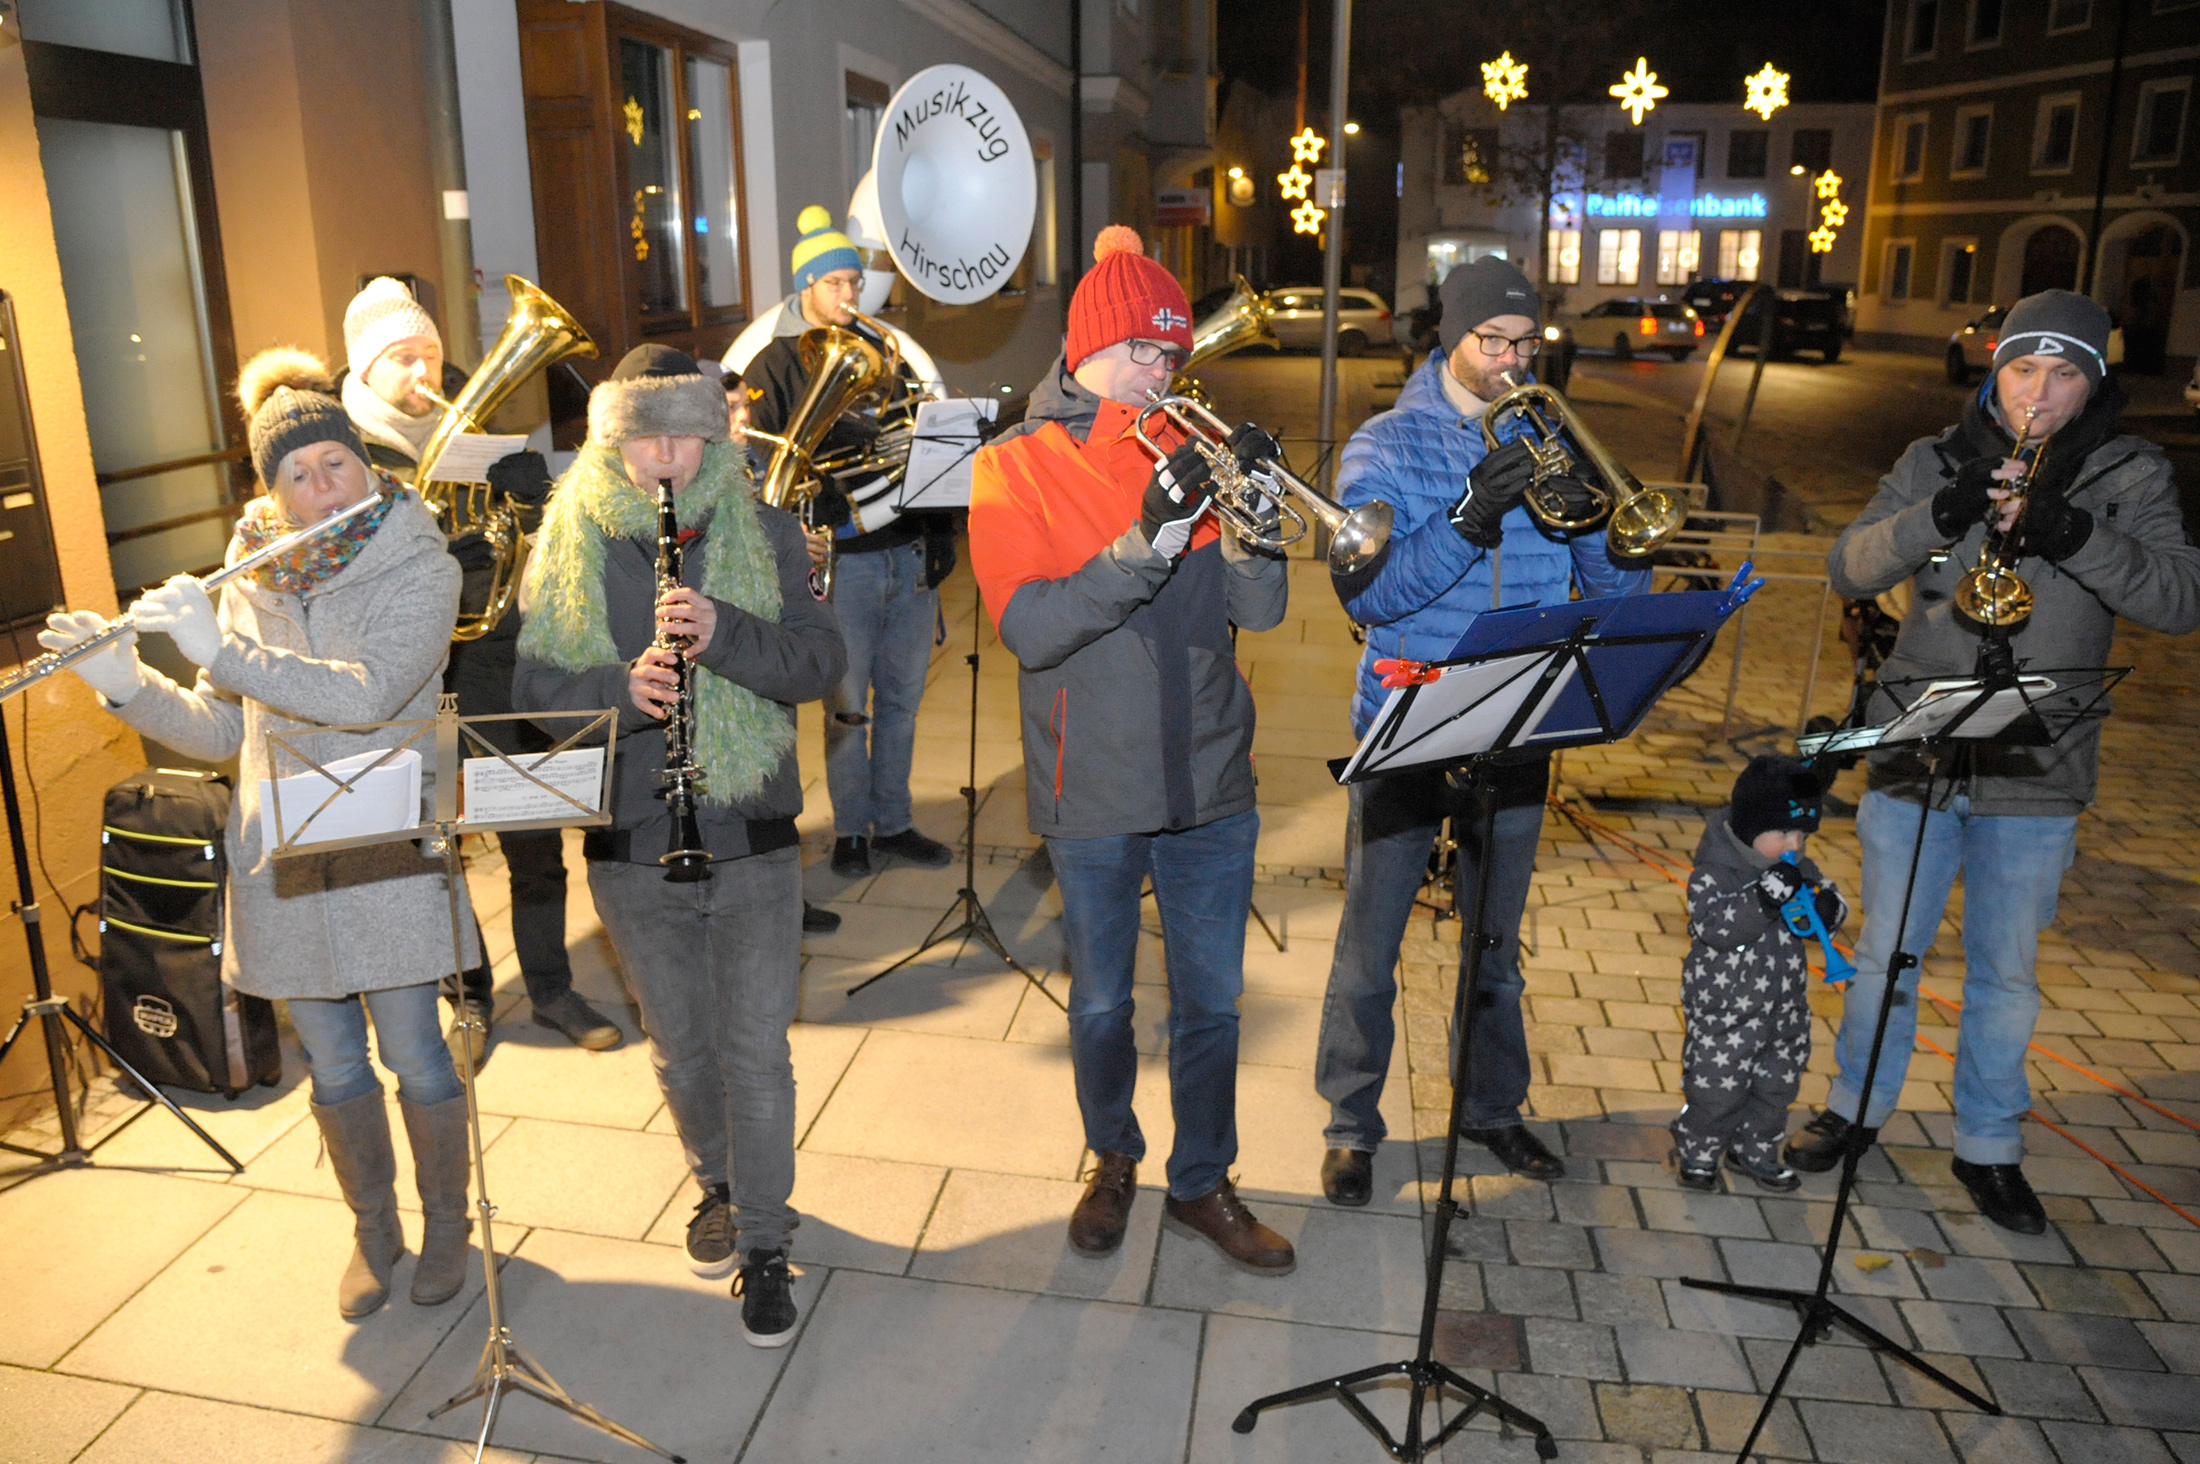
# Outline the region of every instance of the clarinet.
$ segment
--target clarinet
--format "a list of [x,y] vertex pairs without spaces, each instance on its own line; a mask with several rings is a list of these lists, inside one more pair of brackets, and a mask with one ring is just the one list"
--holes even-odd
[[[657,778],[657,796],[667,802],[672,827],[668,850],[660,859],[667,883],[694,883],[709,879],[711,857],[700,834],[696,803],[705,775],[694,759],[693,665],[685,655],[694,638],[658,630],[651,648],[674,653],[675,702],[666,718],[664,765]],[[657,604],[682,584],[682,555],[673,486],[669,479],[659,479],[658,548],[655,570]]]

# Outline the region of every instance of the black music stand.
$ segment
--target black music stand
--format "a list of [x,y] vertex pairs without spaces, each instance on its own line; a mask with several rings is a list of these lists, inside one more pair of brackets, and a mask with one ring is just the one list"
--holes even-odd
[[[1611,742],[1628,735],[1761,581],[1749,583],[1746,563],[1729,589],[1580,601],[1561,606],[1492,612],[1476,618],[1452,659],[1426,666],[1404,664],[1392,682],[1397,688],[1338,777],[1343,782],[1462,764],[1484,849],[1462,939],[1463,960],[1452,1012],[1451,1096],[1438,1203],[1427,1255],[1423,1304],[1415,1355],[1270,1394],[1249,1404],[1232,1420],[1235,1433],[1250,1433],[1266,1409],[1319,1397],[1334,1398],[1371,1431],[1392,1460],[1418,1461],[1434,1453],[1484,1411],[1533,1435],[1538,1456],[1554,1459],[1558,1447],[1546,1424],[1433,1357],[1434,1337],[1450,1228],[1462,1209],[1454,1190],[1483,954],[1501,941],[1485,928],[1496,810],[1493,775],[1509,754]],[[1395,1376],[1407,1378],[1411,1390],[1403,1436],[1393,1436],[1353,1390]],[[1448,1388],[1466,1400],[1458,1415],[1424,1434],[1424,1406]]]
[[[1686,1277],[1681,1284],[1694,1289],[1796,1308],[1801,1326],[1735,1459],[1745,1462],[1767,1424],[1804,1349],[1826,1339],[1837,1326],[1873,1350],[1895,1358],[1984,1412],[1999,1416],[2003,1410],[1829,1298],[1837,1253],[1850,1214],[1861,1159],[1876,1140],[1876,1130],[1865,1128],[1892,1010],[1910,996],[1899,991],[1902,974],[1921,963],[1922,954],[1906,950],[1908,922],[1930,810],[1970,775],[1979,746],[2050,746],[2088,719],[2130,668],[2073,668],[2017,673],[2005,636],[1990,633],[1980,652],[1980,675],[1965,679],[1902,678],[1879,683],[1903,707],[1899,688],[1916,694],[1890,722],[1798,738],[1798,750],[1806,757],[1824,757],[1875,746],[1915,746],[1929,762],[1892,953],[1887,964],[1858,1103],[1845,1140],[1833,1213],[1813,1289],[1769,1287]],[[2052,692],[2062,703],[2051,707],[2038,700]]]

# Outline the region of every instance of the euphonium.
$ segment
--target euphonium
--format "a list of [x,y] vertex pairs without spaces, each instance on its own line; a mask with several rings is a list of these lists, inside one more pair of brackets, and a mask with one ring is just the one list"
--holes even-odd
[[[2014,630],[2028,619],[2035,603],[2032,588],[2016,571],[2030,487],[2046,457],[2050,443],[2044,438],[2031,452],[2022,476],[2007,485],[2018,498],[2018,510],[2006,531],[1993,526],[2002,506],[1996,503],[1989,508],[1989,526],[1975,565],[1960,577],[1952,602],[1960,613],[1974,623],[1995,630]],[[2017,450],[2029,439],[2032,421],[2039,408],[2029,406]]]
[[[1264,458],[1251,465],[1241,465],[1226,443],[1232,429],[1203,404],[1184,396],[1155,395],[1133,426],[1138,442],[1159,462],[1170,454],[1146,432],[1147,419],[1157,412],[1183,432],[1212,470],[1212,510],[1249,546],[1278,553],[1306,536],[1310,515],[1332,534],[1327,560],[1333,573],[1349,574],[1364,568],[1380,554],[1389,539],[1394,512],[1380,499],[1349,511],[1299,478],[1277,459]],[[1271,507],[1277,518],[1272,528],[1267,517]],[[1281,521],[1288,515],[1296,528],[1286,528]]]
[[[1519,412],[1533,465],[1533,478],[1522,502],[1532,517],[1553,532],[1581,532],[1604,523],[1611,551],[1626,557],[1644,557],[1671,540],[1685,524],[1689,508],[1683,496],[1668,488],[1647,489],[1593,434],[1559,391],[1542,383],[1521,382],[1509,371],[1500,378],[1511,388],[1488,405],[1481,422],[1486,447],[1498,448],[1497,425],[1506,412]],[[1589,491],[1594,503],[1587,514],[1569,515],[1563,495],[1548,480],[1561,476],[1572,477]],[[1561,432],[1574,439],[1594,476],[1585,478],[1576,471],[1580,464]],[[1539,407],[1558,417],[1556,428]]]
[[[876,345],[854,330],[827,326],[805,331],[796,347],[810,385],[780,434],[753,433],[777,445],[758,494],[765,504],[797,513],[807,530],[815,531],[818,496],[827,472],[849,470],[838,453],[821,459],[816,450],[844,414],[883,399],[890,393],[899,368],[899,347],[890,329],[858,312],[851,312],[855,321],[875,331],[882,345]],[[832,561],[819,573],[823,590],[829,595],[832,581]],[[906,464],[906,439],[902,440],[902,465]]]
[[[710,878],[710,855],[701,838],[696,803],[706,774],[694,759],[694,667],[686,655],[693,638],[658,630],[651,648],[674,653],[675,703],[666,718],[664,759],[656,795],[667,802],[671,825],[667,852],[659,858],[668,883],[696,883]],[[655,570],[656,605],[682,584],[682,555],[674,492],[670,479],[659,479],[658,548]]]
[[1191,352],[1172,380],[1171,393],[1192,399],[1203,406],[1210,405],[1198,380],[1188,374],[1194,366],[1255,344],[1281,349],[1269,323],[1274,308],[1262,293],[1254,290],[1242,275],[1236,277],[1233,291],[1223,304],[1193,326]]
[[484,430],[481,424],[538,371],[571,356],[595,357],[598,349],[578,322],[541,289],[516,274],[505,278],[513,309],[498,337],[456,398],[447,401],[425,383],[416,389],[445,411],[421,452],[414,478],[415,486],[450,538],[479,532],[496,554],[487,602],[478,613],[461,613],[453,632],[454,640],[470,641],[489,633],[508,610],[520,580],[519,569],[528,545],[515,507],[483,483],[457,483],[438,480],[434,473],[454,435]]

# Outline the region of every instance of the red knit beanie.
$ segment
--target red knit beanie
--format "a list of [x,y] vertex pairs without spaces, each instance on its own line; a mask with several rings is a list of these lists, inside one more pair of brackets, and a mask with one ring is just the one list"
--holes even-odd
[[1065,359],[1067,370],[1074,371],[1090,356],[1113,345],[1135,338],[1170,342],[1189,352],[1193,346],[1189,302],[1175,277],[1159,263],[1147,257],[1140,236],[1128,226],[1111,225],[1099,231],[1094,248],[1095,265],[1076,286],[1068,313]]

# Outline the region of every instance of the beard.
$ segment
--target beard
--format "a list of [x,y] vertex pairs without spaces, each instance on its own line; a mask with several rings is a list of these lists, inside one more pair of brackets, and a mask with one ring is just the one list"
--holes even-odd
[[1494,400],[1511,388],[1502,378],[1502,372],[1509,370],[1519,372],[1524,377],[1527,371],[1527,363],[1516,363],[1506,366],[1481,366],[1463,362],[1460,355],[1454,355],[1447,360],[1447,367],[1454,379],[1476,397],[1486,402]]

